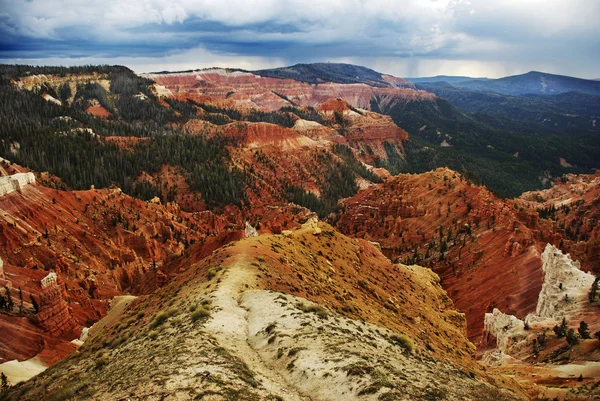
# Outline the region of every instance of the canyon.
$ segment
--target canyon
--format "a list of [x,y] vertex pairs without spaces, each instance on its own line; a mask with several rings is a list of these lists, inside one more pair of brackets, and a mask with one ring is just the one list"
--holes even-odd
[[[425,102],[438,108],[440,99],[404,80],[386,75],[374,83],[307,82],[230,69],[212,69],[187,72],[147,74],[141,78],[127,71],[74,75],[39,74],[17,79],[13,86],[52,117],[41,116],[44,142],[48,136],[65,148],[81,143],[78,163],[89,157],[109,169],[114,162],[125,177],[118,183],[95,171],[81,174],[81,164],[66,170],[41,156],[48,171],[29,170],[39,145],[24,135],[10,141],[6,157],[29,163],[0,160],[0,295],[14,303],[0,312],[0,369],[13,384],[37,375],[0,395],[0,399],[44,399],[61,394],[73,399],[294,399],[453,399],[506,400],[546,397],[576,400],[597,396],[597,339],[584,339],[567,349],[564,338],[553,338],[550,331],[565,318],[572,329],[584,319],[591,333],[598,332],[597,301],[586,300],[599,265],[600,174],[567,174],[553,181],[552,187],[505,200],[468,175],[445,167],[418,174],[394,174],[400,169],[409,169],[414,145],[396,118],[380,112]],[[204,160],[193,155],[206,147],[212,149]],[[537,342],[548,331],[545,348]],[[57,94],[68,86],[70,97]],[[147,370],[150,359],[158,365]],[[132,104],[144,113],[129,110]]]

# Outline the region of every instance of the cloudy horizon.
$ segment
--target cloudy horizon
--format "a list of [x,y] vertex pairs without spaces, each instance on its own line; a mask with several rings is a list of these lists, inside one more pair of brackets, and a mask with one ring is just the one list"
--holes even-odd
[[497,77],[520,74],[533,70],[592,79],[600,78],[600,27],[596,20],[600,13],[600,3],[596,0],[507,0],[501,3],[482,0],[409,0],[285,1],[268,0],[242,1],[144,0],[128,2],[109,0],[103,3],[92,3],[79,0],[0,0],[0,63],[48,65],[123,64],[139,73],[164,70],[175,71],[219,66],[252,70],[313,62],[342,62],[366,66],[381,72],[403,77],[442,75],[465,75],[479,77]]

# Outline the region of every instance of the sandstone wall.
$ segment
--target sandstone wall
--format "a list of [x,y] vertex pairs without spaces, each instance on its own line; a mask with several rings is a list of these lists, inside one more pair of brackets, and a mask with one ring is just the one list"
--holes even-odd
[[35,183],[35,178],[34,174],[29,172],[30,173],[18,173],[10,176],[4,177],[0,177],[0,196],[2,196],[16,191],[20,191],[26,185]]

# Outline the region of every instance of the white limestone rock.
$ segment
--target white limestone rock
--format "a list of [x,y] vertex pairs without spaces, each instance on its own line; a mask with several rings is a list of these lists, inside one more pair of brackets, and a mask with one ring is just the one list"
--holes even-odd
[[[577,308],[579,303],[584,302],[587,298],[587,294],[595,278],[592,274],[586,273],[580,270],[580,263],[571,259],[570,255],[565,255],[558,249],[552,245],[548,244],[545,249],[542,255],[542,268],[544,272],[544,280],[541,291],[539,295],[536,311],[537,317],[555,319],[561,320],[563,316],[570,314],[573,310]],[[569,301],[564,301],[566,296]]]
[[247,222],[245,224],[245,237],[248,238],[254,237],[258,236],[258,233],[256,229],[251,225]]
[[523,321],[515,317],[516,316],[506,314],[495,308],[494,307],[493,313],[485,313],[484,328],[486,332],[492,335],[496,338],[497,346],[497,350],[503,353],[508,350],[509,346],[513,343],[525,337],[524,334],[525,326]]
[[16,191],[20,191],[27,185],[35,183],[35,175],[30,172],[26,173],[18,173],[10,176],[0,177],[0,196],[6,195]]

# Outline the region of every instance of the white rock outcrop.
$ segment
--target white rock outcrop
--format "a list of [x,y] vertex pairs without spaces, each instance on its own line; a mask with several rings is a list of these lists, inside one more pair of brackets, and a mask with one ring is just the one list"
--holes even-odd
[[493,313],[485,313],[484,324],[484,328],[487,333],[493,335],[496,339],[498,351],[505,352],[512,343],[524,337],[523,333],[525,325],[523,321],[515,317],[516,316],[506,314],[495,308],[494,307]]
[[494,351],[488,352],[483,358],[484,363],[489,365],[500,364],[505,360],[505,356],[512,346],[527,338],[529,333],[525,329],[525,322],[550,328],[564,317],[568,319],[570,315],[576,314],[583,304],[587,303],[587,294],[595,279],[593,275],[581,271],[579,262],[571,259],[569,255],[563,253],[553,245],[547,244],[541,256],[544,279],[537,303],[536,312],[527,315],[523,321],[512,315],[508,315],[494,308],[493,313],[485,313],[484,323],[485,335],[492,336],[496,339],[497,347]]
[[245,237],[248,238],[254,237],[258,236],[258,233],[256,229],[251,225],[247,222],[245,224]]
[[41,285],[43,289],[44,289],[56,283],[57,281],[57,277],[56,273],[52,272],[45,277],[41,280]]
[[30,172],[26,173],[18,173],[10,176],[0,177],[0,196],[12,193],[13,192],[22,190],[22,188],[30,184],[35,183],[35,175]]
[[580,270],[580,263],[571,259],[570,255],[564,254],[558,249],[552,245],[548,244],[541,256],[542,260],[542,268],[544,272],[544,280],[541,291],[539,295],[536,311],[536,316],[543,318],[560,319],[577,308],[580,302],[585,302],[589,290],[596,277]]

